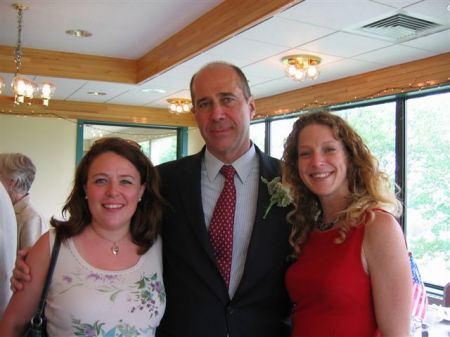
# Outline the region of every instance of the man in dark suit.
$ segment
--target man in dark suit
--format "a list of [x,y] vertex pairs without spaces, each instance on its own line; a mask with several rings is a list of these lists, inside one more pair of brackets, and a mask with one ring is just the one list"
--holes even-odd
[[[289,301],[284,285],[284,274],[287,267],[289,250],[288,239],[290,228],[285,219],[288,208],[273,207],[263,220],[263,215],[270,203],[267,186],[261,182],[261,176],[269,180],[281,175],[279,161],[264,154],[250,141],[249,132],[250,122],[255,113],[255,103],[244,75],[240,69],[232,65],[219,62],[208,64],[193,76],[190,87],[195,118],[206,145],[198,154],[160,165],[159,169],[162,179],[162,193],[172,207],[165,214],[162,233],[163,245],[164,280],[167,297],[166,311],[157,332],[157,337],[278,337],[289,336],[287,321],[290,311]],[[234,179],[236,187],[236,206],[234,221],[231,273],[228,287],[218,268],[214,250],[209,237],[208,232],[215,203],[225,182],[219,171],[222,164],[232,164],[236,172]]]

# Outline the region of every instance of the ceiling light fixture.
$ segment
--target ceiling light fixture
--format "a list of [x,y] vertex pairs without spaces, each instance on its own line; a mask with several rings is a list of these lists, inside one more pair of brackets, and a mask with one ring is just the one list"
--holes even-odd
[[191,101],[190,99],[180,98],[168,98],[167,101],[169,105],[168,108],[171,113],[177,113],[175,114],[183,113],[187,113],[191,111]]
[[75,37],[91,37],[92,35],[93,34],[88,31],[87,31],[80,29],[70,29],[65,31],[66,34]]
[[100,96],[104,96],[108,94],[106,92],[96,91],[90,91],[86,93],[89,95]]
[[299,55],[292,55],[286,56],[281,59],[282,62],[285,66],[286,75],[292,79],[296,81],[311,80],[317,79],[320,73],[317,66],[321,63],[321,58],[316,56],[310,55],[301,54]]
[[[25,103],[30,105],[35,95],[41,97],[43,106],[48,106],[50,100],[55,91],[55,87],[51,82],[47,81],[44,82],[39,85],[33,81],[20,74],[22,58],[21,43],[22,23],[23,11],[29,9],[25,5],[16,3],[11,6],[17,11],[17,25],[18,32],[17,45],[15,51],[15,58],[16,70],[11,84],[14,96],[14,104],[19,105]],[[0,94],[5,85],[3,78],[0,78]]]

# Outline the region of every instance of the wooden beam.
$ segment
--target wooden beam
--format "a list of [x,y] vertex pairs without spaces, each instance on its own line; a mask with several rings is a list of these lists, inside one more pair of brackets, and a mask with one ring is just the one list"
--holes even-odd
[[301,0],[226,0],[177,33],[172,36],[138,60],[138,68],[137,81],[139,82],[152,78],[173,67],[191,58],[254,25],[295,4],[301,2]]
[[[102,81],[136,84],[137,62],[134,60],[130,60],[81,54],[61,52],[37,49],[22,48],[22,64],[21,73],[29,75],[33,75]],[[15,48],[7,46],[0,46],[0,72],[15,73],[14,52]]]
[[36,117],[51,117],[69,119],[79,119],[99,121],[109,121],[127,123],[153,125],[178,126],[196,126],[195,120],[192,113],[178,114],[170,114],[167,109],[147,108],[142,107],[111,104],[87,103],[83,102],[51,100],[48,107],[42,106],[38,100],[34,100],[32,105],[22,105],[18,106],[14,105],[12,97],[8,97],[0,96],[0,114],[31,116]]
[[[285,114],[307,109],[318,108],[322,106],[343,103],[395,94],[395,93],[411,91],[426,87],[450,84],[450,52],[440,55],[416,61],[406,63],[338,80],[312,86],[256,100],[256,118],[261,118]],[[13,102],[11,97],[0,96],[0,113],[11,114],[67,118],[145,124],[177,126],[197,126],[192,114],[172,115],[165,109],[146,108],[135,106],[104,104],[51,100],[49,107],[44,107],[38,102],[30,106],[14,106]]]
[[256,119],[271,116],[287,114],[298,111],[316,108],[324,106],[356,101],[372,98],[385,96],[403,92],[418,90],[422,88],[450,84],[450,53],[445,53],[440,55],[385,68],[378,70],[296,90],[256,100]]

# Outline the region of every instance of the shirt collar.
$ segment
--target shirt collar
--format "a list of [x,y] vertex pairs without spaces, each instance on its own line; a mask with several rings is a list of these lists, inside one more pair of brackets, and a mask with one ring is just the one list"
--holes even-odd
[[[252,145],[247,152],[246,152],[239,158],[231,164],[234,168],[238,177],[242,181],[240,182],[245,182],[251,171],[254,164],[258,162],[257,156],[254,144],[252,142]],[[204,156],[204,162],[206,169],[208,178],[210,182],[214,181],[219,173],[220,170],[225,163],[222,162],[218,159],[210,152],[206,148]]]

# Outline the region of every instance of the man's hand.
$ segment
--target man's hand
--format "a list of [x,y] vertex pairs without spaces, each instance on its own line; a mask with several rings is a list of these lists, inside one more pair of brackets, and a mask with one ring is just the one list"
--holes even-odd
[[29,248],[18,250],[15,265],[15,267],[13,271],[13,275],[10,280],[10,287],[13,292],[22,290],[25,282],[29,282],[31,280],[30,269],[28,265],[26,264],[25,260],[29,252]]

